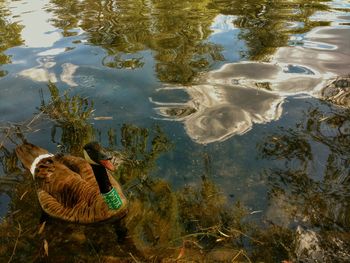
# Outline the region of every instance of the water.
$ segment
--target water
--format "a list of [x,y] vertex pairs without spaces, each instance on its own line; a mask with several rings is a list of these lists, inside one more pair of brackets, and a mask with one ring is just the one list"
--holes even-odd
[[[347,1],[193,1],[14,1],[0,1],[0,103],[1,155],[0,174],[1,258],[15,262],[47,261],[96,262],[181,260],[188,261],[249,261],[280,262],[284,260],[338,262],[349,262],[349,145],[349,81],[345,77],[349,72],[350,50],[349,5]],[[130,211],[123,223],[128,230],[128,239],[117,240],[116,225],[79,226],[46,218],[40,220],[41,214],[31,178],[21,170],[13,151],[17,140],[17,127],[28,140],[53,152],[69,152],[79,155],[83,144],[94,139],[113,150],[121,151],[127,160],[116,174],[130,198]],[[334,82],[339,75],[345,78],[344,88]]]

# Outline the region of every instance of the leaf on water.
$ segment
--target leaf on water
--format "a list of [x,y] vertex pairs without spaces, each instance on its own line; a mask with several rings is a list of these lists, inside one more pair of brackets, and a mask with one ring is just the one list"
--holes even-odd
[[38,231],[38,233],[39,235],[43,233],[46,223],[46,221],[44,221],[41,225]]
[[45,255],[48,256],[48,243],[46,239],[44,239],[44,244],[43,244]]
[[100,117],[95,117],[92,119],[97,120],[113,120],[113,117],[111,116],[98,116]]

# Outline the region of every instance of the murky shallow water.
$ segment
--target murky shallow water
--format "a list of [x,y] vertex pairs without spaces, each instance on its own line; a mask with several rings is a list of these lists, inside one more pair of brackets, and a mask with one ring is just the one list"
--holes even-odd
[[[283,260],[345,262],[349,260],[349,172],[349,82],[337,92],[327,90],[328,98],[323,91],[327,84],[331,89],[336,78],[350,73],[349,3],[345,1],[292,1],[196,1],[192,2],[174,1],[0,1],[0,65],[1,179],[0,212],[2,217],[0,257],[17,262],[42,261],[62,262],[117,262],[118,258],[131,261],[191,260],[200,261],[250,261],[279,262]],[[40,211],[30,178],[20,170],[13,153],[14,145],[9,139],[16,123],[26,123],[21,128],[27,139],[54,152],[61,151],[79,154],[83,143],[95,138],[111,149],[121,151],[128,159],[116,175],[127,190],[131,203],[130,212],[124,223],[128,230],[128,239],[118,242],[115,225],[79,226],[46,219],[45,229],[41,228]],[[34,115],[41,111],[45,113],[31,122]],[[49,255],[44,254],[46,241],[49,248]]]

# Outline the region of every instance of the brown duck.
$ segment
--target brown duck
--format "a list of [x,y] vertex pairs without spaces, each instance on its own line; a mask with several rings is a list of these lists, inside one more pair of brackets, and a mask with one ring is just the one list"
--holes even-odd
[[106,168],[109,170],[114,170],[114,165],[110,162],[111,158],[97,142],[92,142],[85,145],[83,149],[85,159],[69,155],[56,155],[50,154],[47,150],[26,142],[16,148],[16,153],[19,159],[26,168],[30,170],[35,181],[38,198],[42,209],[50,216],[72,222],[81,223],[93,223],[113,219],[118,219],[124,216],[127,212],[127,201],[118,182],[112,176],[108,174]]

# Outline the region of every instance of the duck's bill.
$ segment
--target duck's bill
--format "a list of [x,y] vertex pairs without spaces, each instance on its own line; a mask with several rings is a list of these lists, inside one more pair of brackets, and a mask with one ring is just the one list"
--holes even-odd
[[110,160],[100,160],[100,164],[102,165],[107,169],[111,171],[114,171],[115,167],[114,169],[114,166]]

